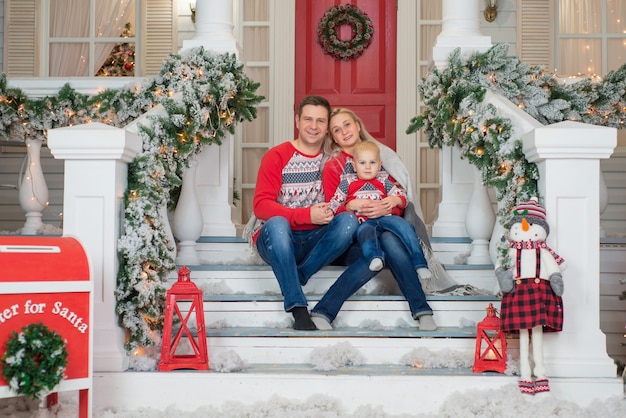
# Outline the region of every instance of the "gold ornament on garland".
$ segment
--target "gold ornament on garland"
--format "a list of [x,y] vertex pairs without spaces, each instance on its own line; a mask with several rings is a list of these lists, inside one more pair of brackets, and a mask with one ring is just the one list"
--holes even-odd
[[55,388],[63,379],[66,368],[68,354],[66,348],[66,343],[62,337],[42,323],[35,323],[24,327],[20,333],[13,331],[6,345],[6,351],[0,360],[3,378],[8,382],[10,388],[18,394],[33,398],[40,398]]
[[[352,4],[348,4],[331,7],[323,16],[319,23],[317,32],[318,42],[322,48],[324,53],[337,60],[347,60],[359,58],[372,41],[374,30],[372,23],[369,17],[356,6]],[[339,30],[342,25],[347,25],[351,27],[352,31],[352,38],[344,40],[339,37]]]

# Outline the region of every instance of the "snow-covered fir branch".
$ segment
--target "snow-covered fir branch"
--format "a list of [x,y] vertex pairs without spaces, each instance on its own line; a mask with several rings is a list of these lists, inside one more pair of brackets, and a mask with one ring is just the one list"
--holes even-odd
[[446,68],[433,70],[418,83],[418,90],[424,103],[422,112],[412,119],[407,130],[408,135],[422,129],[432,147],[454,146],[460,149],[462,158],[466,159],[480,170],[483,184],[494,187],[499,203],[499,221],[505,224],[517,203],[538,195],[537,183],[539,175],[536,165],[527,161],[522,151],[521,138],[514,134],[511,120],[505,117],[498,116],[494,106],[484,102],[487,89],[505,97],[541,123],[546,125],[567,120],[623,129],[626,116],[626,64],[602,77],[579,77],[573,82],[561,79],[537,66],[530,66],[520,61],[517,57],[508,55],[508,44],[496,44],[486,52],[474,53],[464,60],[459,49],[451,54]]
[[143,142],[142,152],[130,163],[122,233],[118,243],[120,262],[116,293],[117,304],[116,309],[122,326],[128,330],[127,350],[132,350],[142,346],[150,346],[160,341],[165,295],[164,282],[169,272],[175,269],[173,252],[160,210],[177,205],[174,197],[181,184],[183,170],[203,147],[210,144],[220,145],[226,133],[233,133],[236,123],[256,118],[256,107],[264,97],[255,94],[260,84],[248,77],[234,54],[219,54],[200,47],[184,51],[179,55],[170,55],[157,75],[120,89],[109,89],[93,96],[79,94],[68,83],[54,96],[31,100],[19,89],[7,88],[6,74],[0,75],[0,140],[24,141],[29,138],[38,138],[45,142],[48,129],[88,123],[95,121],[122,128],[161,104],[165,111],[148,117],[148,122],[140,126],[139,134]]

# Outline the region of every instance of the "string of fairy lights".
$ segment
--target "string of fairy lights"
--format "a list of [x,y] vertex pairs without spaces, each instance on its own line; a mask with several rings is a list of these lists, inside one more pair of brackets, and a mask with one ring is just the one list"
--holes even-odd
[[187,50],[178,55],[172,55],[164,62],[159,74],[119,89],[108,89],[92,96],[80,94],[67,83],[55,95],[31,99],[19,89],[8,88],[5,74],[0,75],[0,140],[24,141],[28,138],[45,142],[48,129],[98,122],[118,127],[124,127],[158,105],[165,110],[160,116],[150,116],[148,121],[140,126],[139,134],[143,142],[143,151],[129,164],[127,193],[124,198],[124,216],[121,236],[118,242],[120,263],[115,294],[117,302],[116,310],[122,325],[128,332],[127,349],[152,345],[159,340],[164,308],[165,283],[167,276],[175,267],[169,236],[159,208],[176,206],[176,193],[182,182],[182,174],[193,158],[203,147],[212,144],[219,145],[227,133],[234,134],[235,125],[243,121],[256,119],[256,107],[264,98],[255,94],[260,84],[248,78],[235,54],[218,54],[200,47]]

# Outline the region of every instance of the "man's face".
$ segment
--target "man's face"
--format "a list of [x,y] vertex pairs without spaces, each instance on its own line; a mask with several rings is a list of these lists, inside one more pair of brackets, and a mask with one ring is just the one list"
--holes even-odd
[[326,108],[322,106],[306,105],[302,109],[301,115],[296,117],[296,123],[299,133],[299,139],[310,145],[321,145],[328,131],[328,112]]

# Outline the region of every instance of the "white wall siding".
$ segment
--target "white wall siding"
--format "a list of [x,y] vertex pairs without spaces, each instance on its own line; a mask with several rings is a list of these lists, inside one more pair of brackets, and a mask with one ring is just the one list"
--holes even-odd
[[4,0],[0,0],[0,72],[2,72],[4,67],[4,12]]
[[605,231],[607,237],[611,237],[626,238],[626,147],[618,147],[610,159],[601,161],[601,168],[608,191],[608,205],[601,217],[601,225]]

